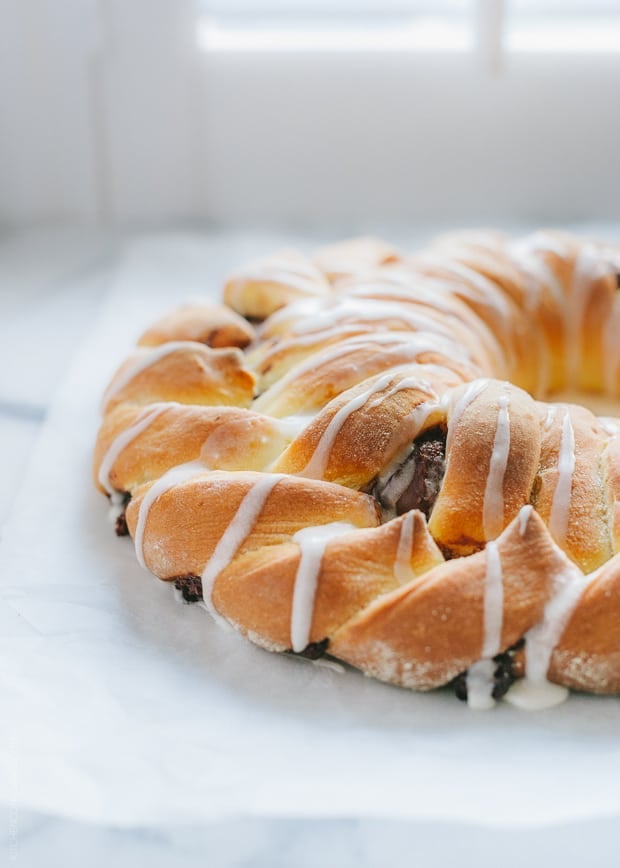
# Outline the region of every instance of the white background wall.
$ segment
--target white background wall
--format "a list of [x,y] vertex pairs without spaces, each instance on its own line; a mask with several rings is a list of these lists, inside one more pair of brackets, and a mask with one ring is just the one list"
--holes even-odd
[[474,221],[505,217],[542,221],[619,217],[620,51],[510,54],[499,77],[489,76],[472,53],[351,52],[252,53],[199,51],[196,35],[197,14],[192,0],[0,0],[0,224],[11,227],[51,220],[153,224],[197,216],[227,223],[422,221]]

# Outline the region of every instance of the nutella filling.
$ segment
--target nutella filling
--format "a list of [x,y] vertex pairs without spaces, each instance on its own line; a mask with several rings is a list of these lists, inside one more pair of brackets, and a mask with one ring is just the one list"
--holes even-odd
[[185,601],[189,603],[200,602],[203,598],[202,583],[201,576],[191,575],[181,576],[174,579],[175,588],[180,591]]
[[[524,647],[524,640],[522,639],[506,651],[493,657],[493,661],[496,667],[493,674],[493,681],[492,698],[497,700],[505,696],[512,685],[518,677],[514,671],[514,657],[516,652]],[[467,701],[468,697],[467,682],[467,670],[457,676],[452,683],[457,697],[460,701]]]
[[120,509],[114,520],[114,529],[117,536],[121,537],[129,535],[129,532],[126,520],[126,510],[132,495],[128,492],[124,492],[122,496],[122,501]]
[[375,487],[374,494],[385,509],[395,511],[398,516],[413,509],[419,510],[429,517],[440,490],[445,471],[446,432],[439,426],[426,431],[415,440],[408,456],[381,488]]

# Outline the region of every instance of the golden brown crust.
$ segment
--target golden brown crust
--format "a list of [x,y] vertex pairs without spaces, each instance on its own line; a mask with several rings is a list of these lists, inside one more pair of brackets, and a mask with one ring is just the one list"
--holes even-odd
[[[373,376],[334,398],[308,425],[275,462],[273,469],[277,472],[315,476],[357,489],[363,488],[398,457],[401,451],[421,433],[431,427],[445,424],[446,415],[438,396],[451,386],[458,384],[459,378],[449,370],[420,365],[411,365],[396,373]],[[370,393],[370,400],[361,400]]]
[[[144,533],[144,556],[149,569],[161,578],[169,578],[189,574],[201,574],[220,540],[236,515],[243,500],[266,474],[252,472],[198,471],[198,475],[169,489],[158,496],[149,511]],[[301,528],[339,521],[348,522],[358,527],[374,527],[380,522],[374,498],[330,483],[290,476],[277,479],[256,519],[236,553],[241,556],[248,550],[259,550],[286,542]],[[144,487],[137,490],[127,509],[127,522],[130,533],[135,536],[141,503],[149,488]]]
[[[549,405],[542,405],[543,423],[540,463],[537,475],[536,493],[532,500],[538,512],[549,527],[556,541],[583,570],[590,573],[611,557],[614,551],[609,516],[609,507],[604,492],[604,458],[608,445],[608,438],[594,415],[580,406],[557,404],[550,413]],[[565,454],[564,461],[571,460],[575,463],[571,476],[571,494],[565,517],[554,523],[553,515],[559,481],[563,441]],[[571,435],[574,440],[574,450],[567,446],[566,441]]]
[[620,622],[620,555],[617,555],[602,567],[585,589],[552,655],[549,670],[549,679],[572,688],[599,693],[620,693],[620,649],[617,636]]
[[332,283],[354,275],[366,272],[373,268],[398,262],[402,256],[394,246],[380,239],[372,237],[361,237],[351,239],[322,247],[315,253],[313,261]]
[[294,367],[279,381],[257,398],[254,405],[258,411],[278,417],[289,416],[301,413],[311,413],[321,409],[333,399],[356,387],[358,383],[369,383],[380,378],[381,372],[393,370],[397,366],[414,374],[420,371],[419,365],[425,365],[426,379],[433,379],[433,373],[438,367],[444,376],[444,381],[454,383],[462,382],[472,376],[472,368],[443,354],[429,350],[427,344],[409,343],[407,337],[400,339],[398,332],[393,345],[375,339],[371,336],[341,342],[337,352],[328,353],[320,365],[312,364],[312,359]]
[[234,347],[245,348],[255,339],[255,331],[249,322],[229,308],[222,305],[200,303],[184,306],[166,315],[156,322],[143,333],[138,342],[138,346],[157,346],[170,341],[195,341],[214,348]]
[[283,306],[297,299],[324,295],[330,292],[330,285],[323,273],[301,254],[294,250],[286,250],[253,262],[229,277],[224,287],[223,297],[226,304],[243,316],[262,320]]
[[[399,581],[393,572],[406,516],[377,527],[353,531],[327,544],[317,579],[317,585],[309,643],[319,643],[333,636],[339,627],[372,602],[376,597],[399,587]],[[284,650],[291,647],[292,602],[296,577],[299,568],[300,550],[297,544],[290,542],[278,546],[275,550],[257,549],[248,552],[220,574],[214,588],[213,601],[218,611],[245,633],[261,637],[266,645]],[[411,579],[422,574],[444,560],[429,534],[422,514],[416,513],[413,522],[413,543],[406,561]],[[369,559],[373,565],[372,571],[367,570]]]
[[[248,406],[254,396],[255,376],[245,366],[243,354],[237,348],[223,349],[212,349],[201,344],[189,342],[167,343],[160,347],[140,348],[119,368],[104,396],[104,411],[106,412],[123,403],[149,404],[161,401],[171,401],[190,404]],[[171,352],[161,353],[169,348]]]
[[[488,539],[495,538],[529,501],[540,459],[540,421],[535,402],[525,392],[506,383],[490,381],[481,394],[464,408],[461,416],[455,420],[455,411],[468,387],[461,387],[452,391],[447,422],[450,446],[444,480],[432,514],[429,526],[434,537],[444,548],[457,555],[469,554],[480,549]],[[503,505],[503,515],[498,515],[495,509],[485,522],[485,504],[494,494],[488,490],[492,481],[491,464],[497,438],[501,399],[505,400],[509,441],[505,470],[497,482],[495,493]]]
[[[336,633],[329,647],[335,656],[363,669],[381,680],[421,690],[431,689],[445,684],[481,657],[484,631],[484,590],[487,571],[486,553],[481,552],[462,559],[450,560],[432,570],[421,579],[380,597]],[[511,647],[535,624],[540,621],[550,592],[550,578],[556,569],[557,553],[541,521],[534,513],[523,533],[517,518],[497,542],[503,568],[504,599],[501,650]]]
[[[262,470],[273,462],[287,445],[290,439],[274,420],[248,410],[222,406],[212,407],[170,403],[162,405],[147,426],[138,431],[121,449],[107,472],[108,487],[120,492],[133,493],[140,485],[158,478],[175,466],[200,459],[206,468],[228,470]],[[118,438],[145,419],[151,409],[132,404],[120,404],[105,416],[97,440],[94,456],[94,476],[97,487],[102,491],[107,490],[100,480],[102,465]]]
[[[553,636],[544,671],[553,682],[594,692],[620,692],[620,421],[598,418],[579,406],[535,401],[558,389],[583,388],[620,396],[620,352],[613,338],[620,319],[616,252],[547,230],[516,242],[492,233],[467,233],[441,239],[420,255],[408,258],[382,242],[366,239],[324,249],[312,261],[291,250],[252,264],[228,280],[224,293],[228,308],[198,304],[173,313],[143,333],[138,351],[118,370],[104,398],[104,416],[94,455],[95,482],[110,496],[131,495],[125,518],[139,557],[159,578],[201,580],[205,604],[258,644],[280,650],[319,646],[377,678],[421,690],[443,685],[481,661],[486,664],[525,638],[525,651],[514,651],[512,675],[526,675],[541,634]],[[230,309],[265,322],[257,331]],[[562,593],[574,608],[561,613]]]

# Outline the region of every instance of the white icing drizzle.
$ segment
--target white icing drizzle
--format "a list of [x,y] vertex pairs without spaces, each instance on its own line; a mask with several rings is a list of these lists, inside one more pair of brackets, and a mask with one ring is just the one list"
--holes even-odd
[[230,564],[239,549],[252,530],[270,494],[277,483],[283,478],[283,474],[265,474],[250,488],[240,504],[232,520],[219,540],[201,575],[203,598],[203,605],[219,623],[226,623],[216,610],[212,601],[212,595],[215,582],[220,573]]
[[547,286],[551,291],[555,301],[558,305],[560,312],[565,310],[565,293],[562,283],[540,254],[544,252],[546,248],[537,242],[538,235],[534,235],[514,243],[510,248],[510,252],[526,273],[534,279],[529,286],[533,297],[530,301],[530,309],[537,307],[540,299],[540,284]]
[[495,666],[492,658],[501,651],[501,639],[503,620],[503,574],[499,550],[496,542],[490,541],[486,547],[486,570],[483,607],[483,639],[481,659],[469,668],[466,676],[468,705],[475,710],[483,710],[493,707],[495,702],[492,696]]
[[533,506],[527,505],[522,507],[518,515],[519,525],[519,533],[521,537],[524,537],[527,530],[528,524],[533,512]]
[[557,404],[549,404],[548,407],[545,418],[543,422],[543,427],[545,431],[549,431],[551,428],[555,419],[557,411]]
[[598,420],[605,432],[611,436],[613,436],[620,433],[620,419],[613,418],[609,417],[599,417]]
[[456,403],[449,417],[448,424],[448,430],[446,446],[446,454],[449,454],[451,445],[456,428],[462,416],[465,411],[489,385],[489,379],[478,379],[471,382],[466,388],[461,396]]
[[585,588],[597,575],[598,571],[586,576],[557,548],[558,555],[564,561],[564,566],[554,577],[555,590],[544,609],[543,620],[525,634],[525,677],[514,683],[505,698],[509,702],[518,707],[529,710],[538,710],[551,707],[562,702],[568,697],[569,691],[564,687],[551,683],[546,678],[553,652],[560,640]]
[[230,276],[230,281],[237,285],[238,291],[249,281],[274,283],[293,288],[305,294],[312,295],[326,291],[325,278],[311,263],[295,260],[290,261],[284,257],[258,261],[249,265],[241,271],[237,271]]
[[330,257],[329,263],[329,267],[323,266],[325,273],[329,273],[332,277],[336,276],[338,280],[344,279],[346,277],[354,277],[360,274],[364,274],[371,265],[366,259],[357,259],[350,255],[344,256]]
[[470,709],[482,711],[492,709],[495,705],[495,700],[492,695],[494,684],[494,674],[497,666],[492,659],[481,659],[470,666],[466,673],[467,703]]
[[503,395],[499,397],[499,408],[497,425],[486,484],[483,503],[483,527],[486,540],[493,539],[499,535],[504,527],[504,516],[505,508],[504,501],[503,484],[509,456],[510,444],[509,398]]
[[351,298],[344,297],[335,303],[333,297],[323,303],[313,316],[306,315],[295,323],[290,330],[290,334],[305,334],[331,328],[342,320],[354,322],[358,324],[368,321],[373,322],[392,318],[405,324],[416,330],[432,332],[452,337],[452,332],[439,322],[431,317],[413,312],[400,304],[382,300]]
[[486,544],[486,557],[487,563],[484,602],[484,636],[481,657],[486,658],[492,658],[501,651],[501,636],[503,620],[503,577],[500,553],[496,542],[492,541]]
[[133,423],[121,432],[111,443],[101,462],[98,473],[98,481],[110,496],[117,494],[110,481],[110,473],[121,452],[146,429],[150,426],[155,419],[167,408],[176,405],[172,403],[161,402],[146,407]]
[[271,314],[268,318],[259,328],[259,333],[262,337],[273,332],[274,325],[283,324],[294,322],[299,318],[304,318],[316,314],[325,303],[325,299],[320,296],[311,296],[313,297],[304,298],[293,301]]
[[292,440],[301,434],[311,423],[315,419],[317,414],[297,414],[274,420],[277,430],[286,438]]
[[[465,285],[460,287],[466,295],[493,307],[503,320],[509,319],[511,315],[511,309],[509,303],[498,284],[464,264],[451,259],[445,259],[440,256],[430,255],[425,255],[423,260],[437,266],[442,270],[455,275],[465,281]],[[469,291],[469,287],[478,291],[479,295],[474,295]],[[453,288],[453,294],[458,295]]]
[[[388,298],[428,307],[456,321],[460,330],[463,324],[462,316],[460,310],[454,308],[454,301],[463,306],[454,282],[429,276],[421,272],[399,272],[396,276],[393,270],[389,274],[381,275],[373,282],[358,283],[345,287],[348,294],[353,297]],[[481,338],[483,345],[493,356],[494,372],[496,376],[504,374],[506,366],[505,353],[492,329],[484,319],[472,314],[467,326]],[[464,286],[457,284],[459,294],[477,298],[476,293],[462,292]],[[415,295],[412,291],[412,281],[415,281]]]
[[[372,395],[386,388],[395,375],[401,370],[407,370],[408,366],[398,366],[389,370],[367,390],[344,405],[334,416],[324,431],[306,467],[301,471],[299,475],[317,478],[322,478],[330,456],[335,440],[344,424],[351,414],[368,402]],[[430,397],[438,397],[429,382],[413,377],[404,377],[384,394],[369,402],[368,409],[372,410],[384,401],[400,391],[408,389],[416,389],[428,393]],[[423,402],[402,419],[399,428],[401,432],[407,429],[410,438],[415,436],[430,414],[439,408],[439,404]]]
[[[509,244],[508,251],[525,276],[522,287],[525,293],[525,308],[530,315],[537,318],[539,311],[544,304],[542,297],[543,287],[547,287],[551,292],[559,316],[566,322],[567,314],[566,295],[563,285],[541,254],[545,252],[545,248],[541,246],[541,240],[536,236],[531,236]],[[539,354],[537,393],[540,397],[548,393],[551,383],[551,357],[546,350]]]
[[[370,353],[376,352],[376,345],[388,345],[389,349],[385,351],[386,355],[393,349],[410,353],[411,357],[408,361],[413,362],[418,354],[426,352],[436,352],[450,359],[465,363],[470,360],[470,356],[458,343],[434,334],[423,332],[414,333],[410,332],[386,331],[352,337],[335,346],[330,346],[312,354],[303,361],[295,365],[280,379],[255,400],[253,408],[259,412],[264,406],[269,407],[275,397],[279,396],[296,383],[300,376],[363,347],[367,347]],[[406,365],[405,360],[396,365],[387,367],[386,371],[398,371]]]
[[551,252],[561,259],[564,259],[568,254],[568,249],[566,243],[563,239],[558,238],[543,230],[539,230],[530,236],[532,243],[532,247],[538,250]]
[[117,374],[104,393],[101,407],[105,408],[109,401],[139,374],[156,363],[164,357],[180,350],[197,349],[197,343],[189,341],[172,341],[153,347],[138,347],[132,360],[126,364],[126,367]]
[[363,406],[372,395],[387,387],[393,376],[393,373],[386,373],[375,382],[372,386],[349,401],[335,413],[321,436],[312,456],[299,475],[312,478],[322,478],[326,468],[334,442],[343,425],[352,414]]
[[354,525],[346,522],[335,522],[325,525],[305,528],[298,531],[291,539],[300,546],[301,553],[294,586],[291,616],[291,647],[294,652],[300,653],[309,645],[314,609],[314,604],[321,565],[326,546],[332,540],[357,529]]
[[261,358],[261,365],[271,358],[292,349],[297,353],[305,348],[309,348],[307,352],[301,355],[301,360],[295,363],[300,365],[306,356],[311,353],[328,351],[336,340],[351,339],[368,339],[372,332],[370,327],[358,326],[352,323],[346,323],[318,332],[313,332],[302,335],[297,335],[293,337],[277,335],[277,339]]
[[393,280],[394,275],[391,271],[390,279],[382,277],[373,282],[365,281],[346,288],[350,298],[372,298],[376,296],[385,296],[391,299],[397,299],[407,303],[424,304],[452,318],[457,319],[454,308],[443,296],[445,292],[440,293],[433,291],[428,287],[440,284],[443,292],[446,288],[446,284],[430,278],[425,278],[425,285],[421,286],[416,282],[415,294],[412,290],[412,275],[404,273],[400,275],[400,280]]
[[565,542],[568,529],[573,476],[575,468],[575,437],[569,411],[566,409],[563,420],[558,462],[558,477],[552,500],[548,526],[551,535],[560,546]]
[[397,383],[383,395],[380,396],[369,403],[369,409],[372,409],[399,392],[408,389],[415,389],[424,392],[434,399],[438,400],[438,395],[428,381],[414,377],[405,377]]
[[398,545],[393,570],[394,576],[401,584],[405,584],[416,577],[411,565],[411,558],[414,540],[415,520],[415,512],[412,510],[403,517],[401,525]]
[[407,436],[409,440],[415,439],[430,415],[443,409],[440,401],[425,401],[419,404],[408,414],[401,420],[399,428],[401,432],[408,431]]
[[151,507],[158,497],[177,485],[208,471],[207,467],[199,461],[192,461],[175,467],[163,474],[158,480],[154,482],[144,496],[140,504],[134,539],[137,560],[143,568],[147,568],[144,555],[144,534]]

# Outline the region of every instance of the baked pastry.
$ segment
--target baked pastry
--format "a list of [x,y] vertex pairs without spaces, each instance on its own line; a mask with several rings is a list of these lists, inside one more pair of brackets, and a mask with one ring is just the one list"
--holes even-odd
[[264,648],[318,657],[327,653],[379,679],[421,691],[452,683],[473,708],[489,707],[501,695],[522,706],[555,704],[572,688],[606,695],[620,690],[620,417],[597,416],[578,404],[551,400],[566,390],[620,399],[620,306],[618,250],[555,232],[541,232],[517,241],[481,231],[441,238],[415,257],[370,238],[329,247],[309,260],[290,250],[238,271],[224,287],[225,308],[206,304],[174,313],[149,329],[107,388],[94,459],[95,484],[113,501],[118,533],[130,531],[140,563]]

